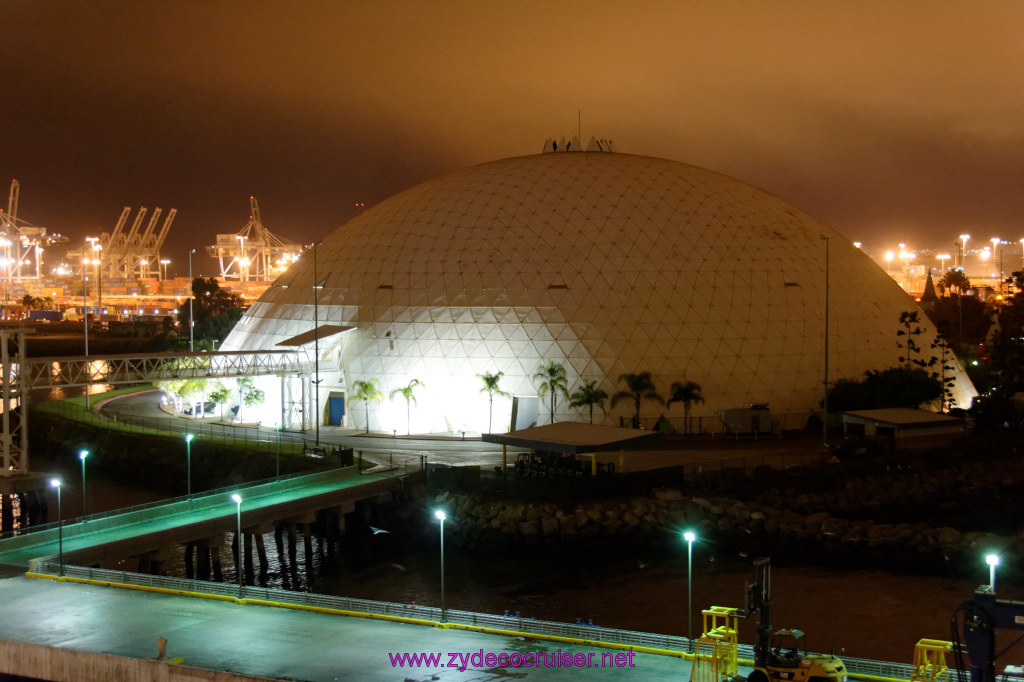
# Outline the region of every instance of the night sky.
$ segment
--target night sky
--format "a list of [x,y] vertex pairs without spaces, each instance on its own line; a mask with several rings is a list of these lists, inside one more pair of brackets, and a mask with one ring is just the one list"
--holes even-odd
[[[995,235],[1016,242],[1024,232],[1024,5],[1010,1],[670,2],[289,1],[0,0],[0,205],[6,207],[10,179],[21,182],[20,219],[68,235],[76,248],[84,237],[112,230],[123,206],[179,209],[165,252],[182,275],[187,248],[211,245],[217,232],[235,233],[248,221],[250,193],[260,201],[264,224],[276,234],[303,243],[325,235],[360,210],[422,180],[464,166],[541,151],[544,139],[576,134],[612,139],[620,151],[685,161],[736,177],[792,202],[871,250],[891,248],[898,242],[944,248],[966,231],[980,242]],[[195,263],[213,275],[214,263],[204,256]]]

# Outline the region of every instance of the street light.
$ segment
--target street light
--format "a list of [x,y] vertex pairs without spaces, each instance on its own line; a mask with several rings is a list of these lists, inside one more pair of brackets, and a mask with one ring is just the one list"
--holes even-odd
[[192,269],[192,256],[195,252],[195,249],[191,249],[189,253],[189,288],[190,292],[189,305],[189,323],[190,327],[189,332],[189,346],[190,352],[194,352],[194,317],[193,310],[194,288]]
[[445,594],[444,563],[444,522],[447,516],[443,510],[435,510],[435,517],[440,521],[440,564],[441,572],[440,576],[441,592],[441,620],[443,623],[445,616]]
[[819,238],[825,242],[825,280],[824,329],[824,375],[823,417],[822,422],[824,446],[828,449],[828,398],[829,376],[829,278],[830,274],[829,253],[830,238],[822,233]]
[[64,572],[63,557],[62,513],[61,504],[61,481],[55,478],[50,480],[50,485],[56,489],[58,505],[58,528],[59,550],[59,576],[63,577]]
[[[88,342],[88,336],[89,326],[87,300],[87,281],[88,283],[87,271],[84,265],[87,261],[83,259],[83,313],[84,335],[84,354],[86,358],[86,372],[88,377],[89,371],[89,366],[88,357],[89,353]],[[85,393],[87,411],[91,405],[89,405],[90,399],[89,386],[85,386]]]
[[190,500],[192,493],[191,488],[191,479],[190,448],[191,442],[194,437],[194,435],[190,433],[185,435],[185,439],[187,448],[187,495]]
[[161,266],[158,270],[161,274],[160,280],[162,281],[166,279],[166,267],[171,261],[168,259],[159,259],[159,265]]
[[238,493],[231,495],[231,499],[236,503],[236,515],[237,523],[236,530],[237,552],[237,560],[236,569],[238,573],[239,591],[239,597],[243,595],[244,585],[243,552],[243,543],[241,535],[241,508],[242,498]]
[[86,479],[85,462],[89,454],[88,450],[83,449],[79,453],[79,459],[81,460],[82,482],[82,516],[86,517]]
[[313,381],[315,388],[315,408],[314,413],[316,420],[316,429],[315,436],[316,446],[320,445],[319,437],[320,433],[320,423],[322,416],[320,412],[319,393],[319,386],[321,382],[319,375],[318,311],[319,290],[323,288],[323,283],[317,281],[317,248],[322,242],[317,242],[313,244],[313,273],[314,307],[314,344],[315,366],[315,376]]
[[986,562],[989,566],[990,579],[989,586],[991,592],[995,594],[996,584],[996,569],[1000,562],[1000,557],[995,554],[990,554],[985,557]]
[[696,539],[695,533],[691,531],[685,531],[682,538],[687,542],[688,550],[688,599],[687,603],[688,623],[688,633],[687,637],[692,649],[692,550],[693,544]]
[[961,253],[960,266],[966,276],[966,270],[965,261],[967,253],[967,243],[970,238],[970,234],[961,234],[959,236],[961,244]]

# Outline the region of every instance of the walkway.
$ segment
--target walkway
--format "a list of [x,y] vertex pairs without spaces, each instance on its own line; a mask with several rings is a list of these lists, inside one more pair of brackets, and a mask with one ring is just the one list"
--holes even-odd
[[[357,474],[355,466],[308,475],[196,495],[191,500],[184,498],[114,514],[95,515],[79,522],[63,524],[63,549],[66,554],[113,543],[124,546],[141,537],[193,526],[214,525],[225,530],[235,528],[236,506],[230,495],[236,492],[242,497],[242,527],[252,525],[260,510],[276,508],[288,515],[290,507],[300,506],[315,498],[354,488],[366,488],[368,497],[387,490],[394,484],[387,476],[375,474]],[[59,534],[55,523],[46,529],[0,540],[0,563],[26,567],[32,558],[58,554]],[[142,550],[124,547],[130,554]]]
[[[0,603],[4,603],[4,618],[0,620],[0,639],[142,659],[155,657],[158,637],[167,638],[167,659],[182,658],[185,666],[271,678],[318,681],[350,680],[367,681],[433,680],[479,682],[512,678],[530,681],[622,680],[689,680],[689,664],[680,658],[637,653],[632,656],[633,667],[598,668],[505,668],[474,666],[463,672],[447,666],[450,653],[547,653],[591,654],[598,665],[603,654],[621,653],[614,649],[578,646],[552,642],[278,608],[19,577],[0,579]],[[390,662],[389,653],[441,653],[444,667],[421,666],[394,668]],[[78,676],[64,679],[86,680],[78,670]],[[30,671],[0,670],[26,674]]]

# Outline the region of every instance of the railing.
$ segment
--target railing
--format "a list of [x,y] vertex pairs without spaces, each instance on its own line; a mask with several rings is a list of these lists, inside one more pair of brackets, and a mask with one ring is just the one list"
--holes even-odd
[[[282,604],[442,622],[554,637],[559,637],[635,647],[643,647],[681,653],[691,650],[691,642],[685,637],[633,631],[589,625],[562,623],[508,615],[496,615],[450,609],[410,604],[402,604],[286,590],[137,573],[75,566],[64,564],[62,574],[67,577],[123,585],[170,590],[225,597],[259,600]],[[897,680],[910,680],[914,669],[910,664],[844,657],[843,661],[850,675],[856,677],[879,677]],[[31,572],[55,576],[61,573],[61,566],[54,555],[32,561]],[[738,657],[749,665],[754,655],[752,646],[742,644],[738,646]],[[948,670],[939,678],[943,682],[955,682],[955,671]]]
[[36,404],[31,407],[39,412],[99,427],[131,433],[180,437],[191,432],[196,438],[222,443],[233,447],[275,451],[279,442],[282,453],[300,453],[308,445],[312,445],[314,441],[302,435],[268,429],[239,426],[178,417],[154,417],[130,415],[113,415],[109,418],[97,414],[83,406],[66,401],[50,401]]

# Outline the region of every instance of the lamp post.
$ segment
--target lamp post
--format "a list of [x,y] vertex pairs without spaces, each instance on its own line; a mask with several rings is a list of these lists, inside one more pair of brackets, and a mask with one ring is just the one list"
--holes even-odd
[[191,485],[191,467],[190,446],[194,436],[194,435],[190,433],[185,435],[185,439],[187,448],[187,494],[190,501],[192,494]]
[[85,466],[86,460],[89,454],[88,450],[84,449],[79,452],[79,458],[81,462],[82,482],[82,516],[85,517],[87,512],[86,495],[86,473]]
[[158,272],[160,273],[160,280],[162,281],[166,279],[166,267],[171,261],[168,259],[160,259]]
[[990,576],[989,587],[991,592],[995,594],[996,584],[996,569],[1000,562],[1000,557],[995,554],[990,554],[985,557],[987,565],[988,563]]
[[64,572],[63,557],[63,545],[62,522],[61,493],[61,481],[55,478],[50,480],[50,485],[56,489],[58,505],[58,519],[59,563],[59,576],[63,577]]
[[[89,355],[88,340],[89,325],[87,303],[87,284],[88,280],[86,268],[84,266],[87,261],[83,260],[83,314],[84,336],[84,354],[86,358],[86,373],[88,377],[89,370],[88,355]],[[85,393],[87,411],[90,407],[89,403],[90,399],[89,387],[85,386]]]
[[441,595],[441,621],[443,622],[445,618],[445,588],[444,565],[444,522],[447,516],[443,510],[436,510],[435,517],[440,521],[440,567],[441,571],[440,575]]
[[238,493],[231,495],[231,499],[236,503],[236,517],[237,523],[236,530],[237,552],[237,558],[236,569],[238,574],[239,592],[239,597],[242,596],[244,588],[244,579],[243,542],[241,534],[241,508],[242,498]]
[[688,550],[688,599],[687,603],[688,625],[688,632],[687,637],[690,643],[692,650],[692,550],[693,544],[696,539],[695,533],[691,531],[685,531],[682,538],[687,542]]
[[195,249],[191,249],[189,253],[189,290],[190,294],[189,303],[189,348],[190,352],[194,352],[194,309],[193,305],[194,293],[194,287],[192,271],[192,256],[195,252]]
[[319,355],[318,332],[318,306],[319,290],[324,287],[317,279],[317,248],[322,242],[317,242],[313,244],[313,273],[314,321],[314,343],[315,365],[315,375],[313,380],[315,391],[315,407],[314,414],[316,421],[315,441],[317,446],[319,446],[320,424],[321,419],[319,399],[319,386],[321,381],[319,375]]
[[823,416],[822,423],[824,446],[828,449],[828,407],[829,373],[829,278],[830,274],[829,255],[829,248],[830,238],[822,233],[819,238],[825,242],[825,294],[824,317],[824,375],[823,384],[824,388],[823,407]]
[[970,238],[970,234],[959,234],[961,251],[960,266],[966,276],[966,268],[965,261],[967,253],[967,243]]

